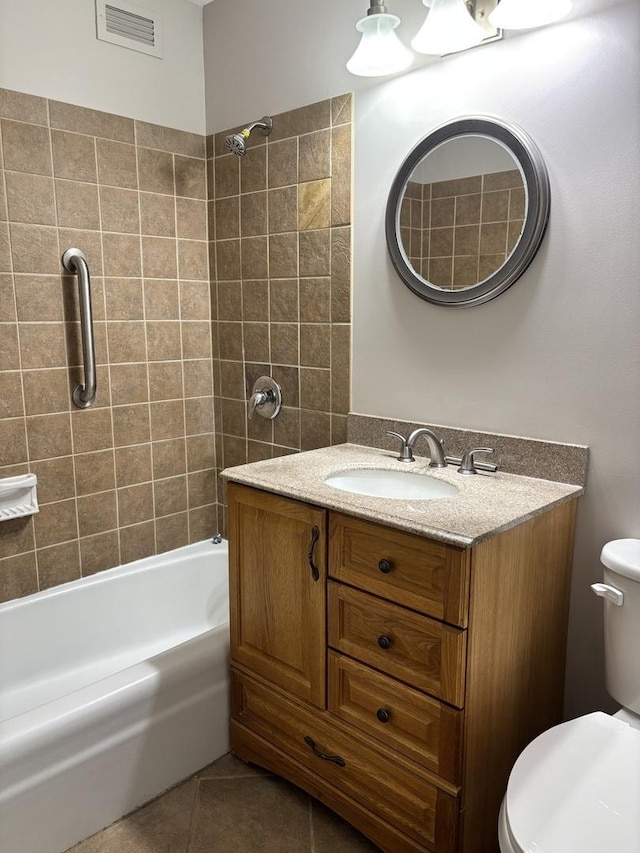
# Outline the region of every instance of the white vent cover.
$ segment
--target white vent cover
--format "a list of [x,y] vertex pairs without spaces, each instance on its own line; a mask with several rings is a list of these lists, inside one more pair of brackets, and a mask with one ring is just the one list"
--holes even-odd
[[160,58],[162,57],[161,27],[161,20],[158,12],[124,0],[96,0],[97,32],[98,39]]

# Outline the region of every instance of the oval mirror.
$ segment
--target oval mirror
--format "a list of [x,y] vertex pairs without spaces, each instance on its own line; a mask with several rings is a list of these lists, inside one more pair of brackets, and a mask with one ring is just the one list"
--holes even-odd
[[392,262],[405,284],[420,297],[430,302],[451,307],[465,307],[486,302],[510,287],[530,264],[541,242],[548,222],[550,199],[548,175],[543,161],[534,143],[521,129],[494,118],[467,117],[439,126],[411,151],[401,166],[391,188],[386,213],[386,238]]

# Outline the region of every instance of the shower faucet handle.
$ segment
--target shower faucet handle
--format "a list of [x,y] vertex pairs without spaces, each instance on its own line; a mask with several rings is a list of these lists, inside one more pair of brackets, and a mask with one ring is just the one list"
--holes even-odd
[[282,394],[281,389],[278,383],[270,377],[264,376],[256,380],[253,387],[251,395],[249,399],[248,418],[251,420],[256,411],[263,417],[269,419],[275,418],[281,409],[282,401]]

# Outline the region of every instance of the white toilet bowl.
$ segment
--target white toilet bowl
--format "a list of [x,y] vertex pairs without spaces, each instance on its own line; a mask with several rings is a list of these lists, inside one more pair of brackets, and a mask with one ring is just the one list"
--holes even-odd
[[640,849],[640,730],[619,717],[596,712],[554,727],[536,738],[520,755],[511,773],[499,820],[499,842],[502,853],[638,853]]
[[592,585],[593,591],[604,599],[605,647],[607,690],[623,707],[613,717],[599,711],[559,725],[538,736],[520,755],[512,770],[500,812],[498,834],[501,853],[640,853],[640,634],[640,539],[624,539],[606,543],[600,558],[604,566],[604,583]]

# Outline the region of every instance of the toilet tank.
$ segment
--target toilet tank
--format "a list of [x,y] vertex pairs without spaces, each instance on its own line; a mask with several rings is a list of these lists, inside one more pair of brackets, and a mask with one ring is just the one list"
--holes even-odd
[[604,566],[604,585],[622,593],[622,603],[617,604],[614,599],[621,597],[604,591],[604,632],[606,683],[608,693],[622,706],[640,715],[640,539],[623,539],[607,543],[602,550],[601,561]]

